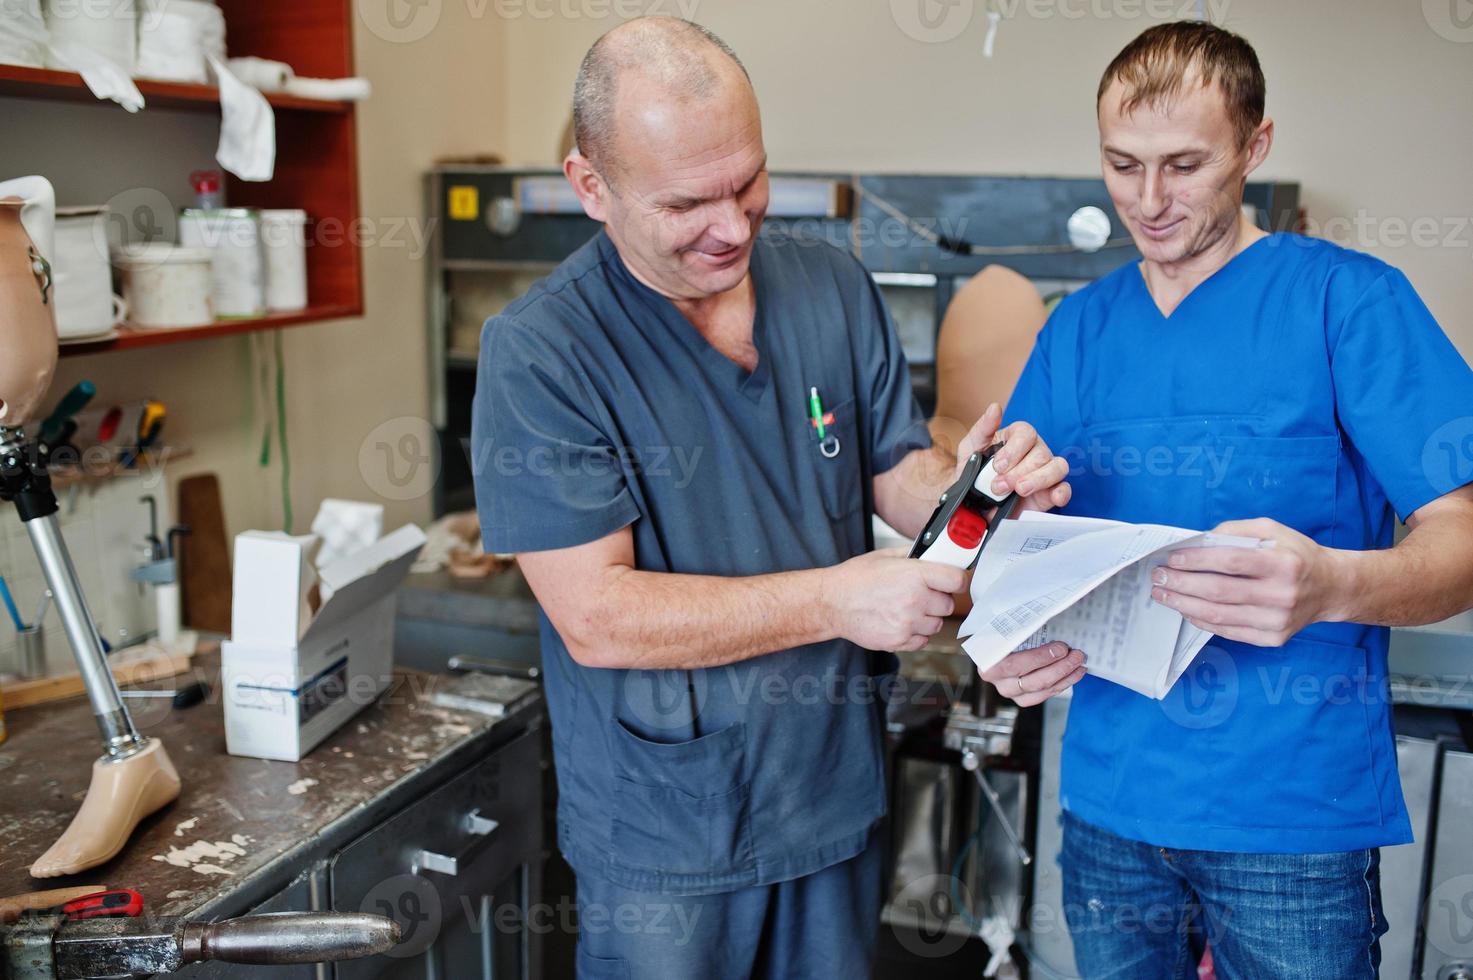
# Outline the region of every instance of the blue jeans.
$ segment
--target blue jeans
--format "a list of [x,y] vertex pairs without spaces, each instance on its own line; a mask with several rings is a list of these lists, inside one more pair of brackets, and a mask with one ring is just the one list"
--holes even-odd
[[1210,943],[1218,980],[1297,980],[1308,977],[1332,977],[1338,980],[1373,980],[1379,975],[1379,938],[1387,931],[1380,900],[1378,850],[1309,854],[1233,853],[1162,848],[1125,839],[1064,813],[1062,857],[1064,910],[1079,970],[1086,980],[1193,980],[1204,943]]

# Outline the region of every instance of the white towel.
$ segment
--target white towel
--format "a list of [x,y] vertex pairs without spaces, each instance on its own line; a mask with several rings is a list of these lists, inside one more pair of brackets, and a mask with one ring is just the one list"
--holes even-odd
[[276,150],[274,114],[270,105],[259,91],[237,79],[222,61],[209,54],[208,60],[218,79],[222,110],[221,130],[216,159],[223,167],[245,181],[269,181],[273,175]]
[[280,91],[294,75],[293,69],[286,63],[255,57],[230,58],[227,62],[228,69],[242,82],[264,92]]

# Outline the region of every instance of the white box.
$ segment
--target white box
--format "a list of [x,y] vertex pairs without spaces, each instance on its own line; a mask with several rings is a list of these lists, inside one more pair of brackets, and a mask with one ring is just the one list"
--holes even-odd
[[275,646],[293,646],[301,640],[321,600],[318,576],[312,562],[319,540],[313,535],[291,536],[278,532],[247,531],[237,535],[235,541],[232,614],[232,640],[244,644]]
[[392,676],[395,592],[426,540],[421,529],[407,524],[362,551],[319,569],[321,604],[296,641],[300,612],[299,580],[283,571],[301,566],[301,544],[267,536],[247,532],[236,537],[234,627],[244,630],[222,644],[222,682],[224,689],[227,750],[234,755],[296,761],[384,691]]

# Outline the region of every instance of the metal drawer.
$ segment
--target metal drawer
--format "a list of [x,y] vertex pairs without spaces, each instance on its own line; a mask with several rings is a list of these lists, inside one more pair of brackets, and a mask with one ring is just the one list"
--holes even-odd
[[498,922],[486,923],[483,912],[488,900],[499,904],[509,881],[519,881],[518,866],[538,860],[542,837],[542,779],[540,731],[528,731],[339,852],[331,864],[333,907],[339,910],[387,914],[399,921],[405,937],[393,955],[336,964],[338,978],[475,976],[478,972],[468,964],[441,964],[445,949],[442,939],[469,931],[476,936],[498,928]]

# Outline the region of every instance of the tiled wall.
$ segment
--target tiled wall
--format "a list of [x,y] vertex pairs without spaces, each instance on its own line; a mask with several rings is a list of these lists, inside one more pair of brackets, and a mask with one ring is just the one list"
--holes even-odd
[[[142,548],[148,529],[148,512],[140,497],[151,494],[159,502],[161,536],[168,528],[171,514],[166,486],[156,475],[139,474],[74,485],[59,491],[61,529],[101,635],[116,648],[155,628],[154,601],[149,588],[129,579],[129,571],[143,560]],[[0,569],[11,589],[22,616],[29,624],[46,584],[25,528],[11,505],[0,503]],[[61,674],[76,670],[71,650],[53,603],[44,621],[48,674]],[[16,670],[16,634],[7,614],[0,617],[0,675]]]

